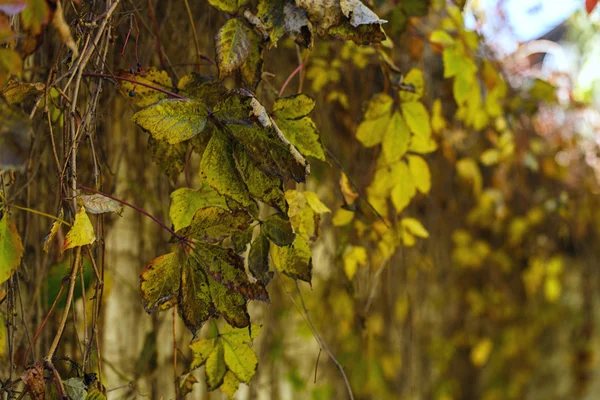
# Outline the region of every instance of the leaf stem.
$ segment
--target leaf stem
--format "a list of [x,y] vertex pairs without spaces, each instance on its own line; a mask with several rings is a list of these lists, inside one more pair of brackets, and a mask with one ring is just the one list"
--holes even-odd
[[306,59],[305,61],[298,65],[298,66],[288,77],[282,86],[279,92],[278,96],[281,97],[290,81],[291,81],[296,74],[302,70],[306,63]]
[[56,221],[66,225],[71,226],[71,224],[70,223],[52,215],[33,209],[27,207],[19,206],[14,204],[10,204],[10,206],[23,211],[29,212],[43,216],[50,218]]
[[184,238],[177,234],[163,222],[145,210],[126,201],[120,199],[108,194],[85,186],[78,184],[78,188],[88,191],[104,196],[118,202],[135,210],[139,212],[148,217],[158,224],[167,231],[180,241],[184,240]]
[[109,74],[87,72],[82,74],[84,76],[91,77],[108,78],[112,78],[125,81],[132,83],[149,88],[168,95],[173,98],[184,99],[185,97],[178,94],[162,88],[133,79],[119,76],[116,76]]

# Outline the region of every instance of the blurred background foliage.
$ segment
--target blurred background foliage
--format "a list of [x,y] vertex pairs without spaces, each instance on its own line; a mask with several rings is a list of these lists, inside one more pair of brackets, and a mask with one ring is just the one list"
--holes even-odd
[[[460,2],[405,0],[365,1],[383,20],[387,38],[380,44],[369,45],[319,38],[308,52],[287,38],[265,53],[264,70],[255,95],[265,104],[272,104],[291,72],[304,65],[283,90],[284,95],[303,92],[317,100],[312,116],[319,129],[328,161],[311,160],[311,178],[294,189],[315,191],[332,213],[323,215],[313,249],[313,285],[300,284],[300,298],[292,280],[277,274],[269,286],[271,305],[251,304],[250,315],[262,329],[254,345],[260,363],[252,384],[237,391],[239,399],[347,399],[343,377],[316,342],[307,317],[344,369],[356,399],[592,399],[600,396],[598,356],[598,243],[600,163],[598,149],[598,13],[587,14],[582,5],[567,19],[524,41],[509,16],[510,3]],[[101,224],[106,233],[106,274],[99,344],[108,398],[173,398],[173,324],[179,362],[175,375],[183,374],[190,359],[190,336],[169,312],[145,316],[139,297],[138,276],[144,263],[167,248],[165,234],[129,210],[123,218],[111,217]],[[108,190],[168,221],[169,193],[195,179],[196,171],[150,157],[160,153],[129,120],[137,105],[124,84],[120,91],[104,85],[96,131]],[[120,54],[134,14],[141,34],[124,49],[125,59],[139,59],[145,68],[169,66],[151,81],[169,86],[169,82],[194,70],[196,55],[188,14],[183,1],[153,2],[163,50],[158,50],[152,15],[145,1],[131,0],[120,4],[107,63],[114,71],[130,69]],[[23,293],[17,305],[7,301],[0,318],[16,327],[0,355],[22,369],[23,355],[58,291],[69,264],[40,250],[50,221],[15,210],[26,248],[18,285],[0,287],[0,298],[14,298],[8,291]],[[27,168],[34,181],[11,197],[39,210],[56,211],[56,177],[42,171],[55,160],[49,150]],[[200,51],[212,57],[214,35],[227,17],[203,1],[190,4]],[[23,64],[22,80],[39,83],[61,43],[48,38]],[[225,394],[206,391],[202,372],[184,382],[192,388],[189,398],[219,398]],[[74,359],[81,349],[75,320],[62,342]],[[45,328],[33,351],[46,348],[53,330]],[[79,173],[93,180],[94,167],[82,161]],[[494,35],[513,32],[515,47]],[[215,75],[216,69],[206,62],[200,71]],[[93,278],[88,264],[82,282]],[[78,299],[79,314],[90,305]],[[81,146],[82,159],[93,147]],[[64,14],[76,19],[70,7]]]

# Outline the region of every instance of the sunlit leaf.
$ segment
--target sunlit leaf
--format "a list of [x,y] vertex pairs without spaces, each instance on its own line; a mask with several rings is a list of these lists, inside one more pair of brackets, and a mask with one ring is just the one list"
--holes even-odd
[[158,140],[164,140],[171,144],[176,144],[194,137],[205,129],[208,114],[205,104],[199,100],[183,99],[164,99],[141,110],[132,116],[132,120]]
[[386,161],[390,164],[400,160],[405,154],[407,152],[410,140],[410,131],[401,114],[395,111],[392,116],[383,137],[382,147],[382,151]]
[[231,371],[227,371],[224,377],[223,382],[220,388],[230,399],[234,399],[233,398],[239,387],[240,381],[236,377]]
[[236,69],[240,67],[248,58],[250,54],[250,46],[249,29],[238,19],[232,18],[218,31],[215,37],[215,41],[217,57],[217,62],[219,70],[219,78],[221,79],[231,74]]
[[8,213],[4,212],[4,214],[0,220],[0,285],[9,279],[18,267],[23,255],[23,244],[15,226],[9,219]]
[[286,246],[282,247],[276,246],[271,246],[270,251],[271,257],[276,268],[280,271],[294,279],[299,279],[307,282],[311,282],[312,272],[312,255],[311,250],[306,239],[297,234],[291,246]]
[[262,54],[263,48],[261,39],[253,32],[249,31],[250,48],[248,57],[240,68],[241,76],[245,86],[252,89],[256,88],[262,77],[263,67],[263,58]]
[[333,225],[336,226],[343,226],[349,224],[354,218],[354,212],[341,208],[336,211],[336,212],[332,220]]
[[452,45],[454,42],[454,38],[444,30],[434,30],[430,35],[429,39],[431,43],[442,44],[440,45],[448,46]]
[[402,101],[417,101],[423,96],[425,84],[424,80],[423,71],[416,68],[412,68],[406,75],[402,81],[402,84],[412,86],[414,89],[414,93],[406,90],[399,90],[399,96]]
[[366,265],[367,261],[367,253],[365,248],[361,246],[350,246],[345,252],[343,256],[344,266],[344,270],[349,280],[352,280],[356,273],[358,266],[362,266]]
[[315,213],[320,214],[329,213],[332,211],[324,204],[323,204],[319,198],[316,193],[309,191],[304,191],[303,193],[309,205]]
[[391,118],[391,110],[393,103],[392,98],[386,94],[381,93],[374,96],[369,103],[362,122],[357,129],[356,136],[359,141],[366,147],[370,147],[374,146],[382,141]]
[[488,360],[490,355],[493,348],[493,343],[488,337],[477,342],[471,351],[470,356],[471,361],[474,365],[478,367],[482,367]]
[[423,238],[428,238],[429,234],[427,230],[423,227],[422,223],[418,220],[413,218],[403,218],[401,221],[401,226],[415,236]]
[[171,193],[171,205],[169,211],[169,216],[176,232],[179,230],[190,225],[195,213],[201,208],[212,206],[224,208],[227,208],[224,198],[217,193],[209,186],[205,186],[199,190],[194,190],[187,188],[181,188],[176,190]]
[[151,313],[161,308],[162,305],[167,304],[176,297],[180,284],[182,267],[185,262],[182,254],[178,250],[158,257],[148,264],[140,276],[140,285],[143,305],[146,312]]
[[431,136],[430,118],[429,113],[421,102],[413,101],[409,102],[405,102],[401,104],[402,113],[407,124],[412,132],[417,136],[427,138]]
[[79,209],[77,213],[72,227],[66,235],[62,250],[63,251],[72,248],[91,244],[95,242],[96,238],[93,226],[83,206],[79,206]]
[[416,189],[425,194],[429,193],[431,186],[431,177],[428,164],[421,156],[410,155],[407,157],[408,161],[408,166],[412,176]]
[[[121,76],[129,80],[120,80],[119,91],[137,106],[141,107],[145,107],[158,102],[158,101],[169,97],[169,95],[153,88],[154,87],[165,90],[172,91],[172,82],[167,72],[163,70],[159,70],[154,67],[151,67],[140,73],[125,73]],[[145,86],[144,84],[151,86],[152,87]],[[130,80],[135,82],[127,81]]]
[[232,14],[237,12],[241,6],[243,6],[248,0],[208,0],[211,5],[216,8],[222,11]]
[[350,24],[355,28],[361,25],[380,24],[388,22],[381,19],[371,10],[366,6],[359,0],[340,0],[340,6],[343,13],[350,20]]
[[397,213],[400,213],[409,204],[411,199],[416,195],[416,188],[412,175],[408,167],[404,162],[400,162],[399,167],[397,171],[396,178],[398,182],[393,188],[391,192],[391,198]]

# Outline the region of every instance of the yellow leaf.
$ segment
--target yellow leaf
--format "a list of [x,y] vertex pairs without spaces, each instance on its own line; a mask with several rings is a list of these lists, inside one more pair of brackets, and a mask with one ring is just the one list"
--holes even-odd
[[440,44],[446,46],[452,45],[454,42],[454,38],[451,36],[446,32],[442,30],[436,30],[431,33],[429,40],[432,43]]
[[493,348],[493,342],[489,338],[485,338],[480,340],[473,348],[470,354],[471,361],[474,365],[478,367],[482,367],[488,360],[490,355]]
[[385,93],[379,93],[373,97],[369,104],[365,113],[364,119],[357,129],[356,136],[359,141],[366,147],[371,147],[379,144],[382,140],[391,116],[391,110],[393,103],[393,99]]
[[330,213],[331,211],[326,205],[321,202],[316,193],[309,191],[305,191],[304,194],[309,205],[315,213],[320,214],[326,213]]
[[412,176],[405,162],[400,162],[399,165],[398,172],[395,176],[396,181],[398,182],[393,188],[391,192],[391,199],[398,214],[404,210],[416,193],[416,188]]
[[495,149],[487,149],[481,154],[480,159],[481,163],[487,166],[495,165],[499,162],[500,154],[499,150]]
[[383,139],[382,148],[383,154],[388,164],[390,164],[400,160],[404,155],[408,149],[410,138],[410,134],[409,129],[402,116],[399,112],[395,111],[393,114],[385,132]]
[[408,164],[416,189],[420,191],[421,193],[426,194],[430,191],[431,187],[431,178],[428,164],[426,162],[421,156],[408,155]]
[[562,290],[562,286],[560,281],[557,277],[551,276],[547,276],[544,287],[544,293],[545,297],[548,302],[553,303],[557,302],[560,297]]
[[359,196],[352,188],[349,180],[345,173],[342,172],[340,180],[340,188],[342,192],[345,201],[347,205],[352,205]]
[[431,136],[430,116],[423,104],[417,101],[412,101],[408,102],[401,103],[402,114],[406,122],[410,129],[415,135],[427,138]]
[[430,137],[426,138],[419,136],[413,135],[410,142],[409,151],[415,153],[421,154],[425,154],[430,153],[438,149],[437,143]]
[[72,227],[67,234],[63,246],[62,251],[75,247],[87,245],[94,243],[96,238],[93,226],[88,216],[87,215],[84,207],[80,205]]
[[458,174],[460,178],[471,183],[473,187],[474,194],[478,197],[481,193],[483,185],[483,179],[479,168],[476,162],[471,158],[464,158],[456,162],[456,167]]
[[367,262],[367,253],[365,248],[361,246],[349,246],[343,256],[344,266],[344,270],[349,280],[352,280],[355,275],[359,265],[361,266],[365,266]]
[[415,89],[414,93],[404,90],[399,91],[399,96],[401,101],[416,101],[420,99],[423,95],[425,86],[423,72],[419,69],[413,67],[406,75],[402,81],[403,85],[411,85]]
[[406,230],[402,230],[402,234],[401,236],[402,242],[405,247],[411,247],[415,245],[416,244],[416,240],[414,236],[410,232]]
[[333,222],[334,226],[343,226],[348,224],[353,220],[354,216],[354,212],[346,210],[342,208],[339,208],[333,218],[332,222]]
[[433,102],[432,109],[431,126],[434,133],[440,133],[446,126],[446,121],[443,115],[442,104],[440,99],[437,99]]
[[428,238],[429,234],[420,221],[414,218],[403,218],[401,221],[401,225],[404,229],[408,231],[413,235],[423,238]]

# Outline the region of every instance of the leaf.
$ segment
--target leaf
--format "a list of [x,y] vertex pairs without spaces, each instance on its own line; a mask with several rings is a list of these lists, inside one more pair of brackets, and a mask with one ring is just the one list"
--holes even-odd
[[255,278],[267,285],[270,280],[272,279],[273,273],[269,271],[269,255],[270,243],[265,234],[261,232],[252,243],[248,257],[248,266],[250,271]]
[[349,205],[353,205],[356,200],[360,195],[354,191],[346,174],[342,172],[339,183],[340,185],[340,189],[343,195],[345,204]]
[[11,79],[6,86],[2,89],[2,93],[8,104],[18,104],[33,100],[37,96],[43,93],[45,88],[45,84],[39,82],[33,83],[26,83],[17,81]]
[[84,207],[80,205],[72,227],[66,235],[64,243],[62,248],[62,252],[68,249],[81,246],[89,245],[95,242],[96,238],[94,229],[92,223],[87,215]]
[[240,254],[245,252],[248,244],[252,241],[252,238],[255,226],[251,225],[250,227],[243,231],[234,233],[231,237],[231,241],[233,248],[236,253]]
[[355,275],[359,265],[365,266],[367,262],[367,253],[365,248],[361,246],[349,246],[345,252],[343,256],[344,266],[344,270],[349,280],[352,280]]
[[140,73],[123,73],[120,77],[135,81],[120,80],[119,89],[120,93],[134,103],[136,106],[145,107],[157,102],[170,96],[165,93],[148,86],[144,86],[144,84],[165,90],[172,91],[172,82],[166,70],[159,70],[155,67],[151,67]]
[[398,182],[393,188],[391,192],[391,198],[397,213],[401,213],[408,205],[416,193],[415,185],[411,174],[408,167],[404,162],[400,162],[399,167],[397,171],[396,178]]
[[402,114],[412,133],[423,138],[427,138],[431,136],[430,116],[427,110],[422,103],[415,101],[405,102],[401,104]]
[[242,146],[236,146],[235,157],[237,164],[237,169],[248,189],[251,196],[256,199],[274,207],[283,213],[287,212],[287,204],[284,197],[282,178],[274,177],[268,175],[259,169],[257,165],[253,162],[248,153],[245,152]]
[[250,48],[248,57],[242,65],[240,70],[242,79],[244,86],[255,90],[262,77],[263,65],[263,48],[261,40],[254,32],[249,31]]
[[381,142],[391,118],[391,112],[393,101],[391,97],[384,93],[379,93],[373,97],[369,103],[365,113],[363,122],[358,126],[356,134],[357,139],[366,147],[373,147]]
[[215,42],[217,57],[217,63],[219,71],[219,78],[222,79],[230,74],[236,69],[240,67],[248,58],[250,54],[250,45],[249,30],[240,20],[233,18],[228,21],[217,33],[215,37]]
[[359,0],[340,0],[340,6],[343,13],[346,17],[350,19],[350,23],[353,27],[357,27],[361,25],[380,24],[388,22],[381,19],[372,11]]
[[106,395],[102,393],[99,389],[95,388],[89,391],[85,399],[86,400],[107,400],[107,399]]
[[408,149],[410,140],[410,131],[401,114],[397,111],[393,113],[393,114],[383,136],[382,149],[383,154],[387,163],[391,164],[399,160],[404,156]]
[[[180,288],[177,299],[178,309],[179,314],[187,328],[195,335],[196,333],[209,318],[218,315],[218,312],[212,298],[210,284],[210,279],[202,269],[196,267],[188,259],[188,263],[182,268]],[[243,306],[245,309],[245,301]]]
[[83,382],[83,378],[70,378],[63,381],[64,388],[66,393],[71,400],[85,400],[87,395],[87,389],[85,383]]
[[245,210],[241,209],[231,211],[227,209],[219,207],[206,207],[198,210],[195,214],[189,226],[184,229],[181,234],[186,237],[190,237],[210,243],[218,242],[236,232],[244,231],[250,224],[252,220],[249,214]]
[[[323,35],[327,33],[328,29],[339,24],[343,18],[343,15],[338,0],[296,0],[296,5],[305,10],[309,18],[319,35]],[[349,23],[348,26],[352,26]]]
[[231,198],[244,207],[251,208],[256,208],[256,205],[250,197],[248,189],[242,180],[236,168],[235,161],[233,157],[233,147],[231,141],[222,135],[218,134],[214,134],[210,140],[204,152],[200,165],[200,178],[222,195]]
[[[236,378],[242,382],[249,383],[256,372],[258,361],[256,354],[248,344],[251,340],[246,330],[241,331],[232,329],[231,331],[225,331],[221,334],[224,351],[224,355],[225,363],[230,371],[234,374]],[[258,331],[258,326],[252,330]]]
[[285,194],[289,207],[288,214],[290,221],[295,233],[302,236],[308,240],[315,239],[318,235],[318,225],[320,217],[309,204],[304,192],[293,190],[288,190]]
[[304,48],[312,49],[314,39],[313,30],[313,25],[309,19],[305,10],[296,6],[295,2],[288,0],[285,2],[283,10],[284,14],[284,31],[290,38],[294,40],[296,44]]
[[150,133],[155,139],[167,141],[170,144],[175,144],[189,139],[197,135],[205,129],[208,113],[205,104],[199,100],[185,99],[164,99],[139,111],[132,116],[132,121]]
[[274,243],[278,246],[287,246],[292,244],[296,235],[295,234],[289,220],[283,218],[281,214],[273,214],[262,222],[262,232]]
[[93,214],[100,214],[114,212],[121,215],[123,208],[121,204],[114,200],[102,195],[98,194],[94,194],[90,195],[81,195],[77,197],[81,200],[86,212]]
[[429,238],[429,233],[423,226],[419,220],[412,218],[403,218],[401,221],[401,226],[413,235],[418,237],[425,238]]
[[350,40],[359,45],[368,45],[372,43],[380,43],[387,37],[379,24],[375,24],[361,25],[357,27],[353,27],[349,22],[344,21],[340,24],[332,27],[328,29],[327,33],[336,38],[345,41]]
[[18,110],[8,105],[5,100],[0,97],[0,121],[3,121],[0,125],[0,170],[10,170],[8,171],[21,170],[24,168],[29,157],[29,147],[30,139],[33,133],[31,120]]
[[45,400],[45,390],[44,371],[44,367],[43,362],[36,362],[35,364],[27,368],[21,376],[21,380],[27,387],[30,393],[32,400]]
[[428,164],[421,156],[410,155],[407,157],[408,161],[408,166],[414,182],[416,189],[425,194],[429,193],[431,186],[431,177]]
[[299,279],[310,283],[312,275],[312,258],[311,250],[306,239],[300,235],[296,235],[295,239],[291,246],[286,246],[282,247],[276,246],[271,246],[270,251],[271,257],[276,268],[283,273],[294,279]]
[[230,370],[224,375],[223,383],[220,388],[230,399],[234,399],[233,398],[239,387],[240,382]]
[[214,390],[220,386],[223,382],[224,376],[227,371],[224,358],[224,347],[222,341],[218,340],[215,345],[212,352],[207,357],[205,365],[207,388],[210,391]]
[[471,351],[470,355],[470,359],[473,364],[478,367],[482,367],[488,360],[492,350],[493,350],[493,342],[488,337],[477,342]]
[[[172,182],[176,182],[181,172],[185,169],[189,142],[187,141],[170,145],[168,142],[158,140],[148,135],[148,146],[152,159],[165,174],[170,178]],[[199,137],[197,135],[194,139]]]
[[236,13],[242,5],[243,6],[248,0],[208,0],[211,5],[216,8],[222,11],[232,14]]
[[456,169],[459,177],[464,180],[471,183],[473,187],[473,192],[476,197],[480,196],[483,186],[483,178],[481,174],[480,170],[476,162],[471,158],[464,158],[457,161],[456,164]]
[[354,218],[354,212],[340,208],[333,217],[332,222],[334,226],[344,226],[350,223]]
[[10,76],[14,74],[20,73],[22,66],[22,60],[20,55],[15,51],[11,49],[4,48],[0,48],[0,87],[3,87]]
[[299,119],[306,116],[315,109],[315,100],[304,94],[294,95],[285,97],[281,97],[276,100],[273,106],[273,113],[278,117],[284,119]]
[[0,220],[0,284],[1,284],[8,280],[16,270],[20,263],[23,253],[23,244],[15,226],[9,219],[8,213],[4,211],[4,214]]
[[309,191],[304,191],[303,193],[307,200],[308,204],[313,211],[318,214],[330,213],[332,211],[324,204],[323,204],[319,198],[316,193]]
[[152,313],[156,311],[168,308],[172,300],[176,297],[179,290],[182,270],[185,260],[180,252],[177,251],[159,256],[146,266],[140,277],[140,286],[143,306],[147,313]]
[[430,34],[429,39],[431,43],[439,44],[445,46],[449,46],[453,45],[455,41],[453,37],[445,31],[443,30],[438,30],[440,29],[434,31]]
[[197,378],[190,373],[188,373],[181,376],[179,378],[179,392],[182,397],[184,397],[188,394],[192,392],[194,387],[194,384],[198,383],[198,382]]
[[399,96],[402,101],[417,101],[423,96],[425,84],[424,81],[423,71],[416,68],[412,68],[406,75],[402,81],[402,85],[411,85],[414,89],[414,93],[410,92],[406,90],[399,90]]
[[[41,303],[44,308],[49,309],[55,302],[55,309],[59,310],[65,308],[66,304],[66,295],[68,283],[63,281],[71,272],[72,262],[67,259],[57,264],[52,265],[47,271],[42,288]],[[75,302],[83,296],[83,288],[89,288],[92,281],[95,277],[94,269],[88,257],[84,257],[81,267],[83,278],[83,287],[79,276],[76,280],[74,290],[73,301]],[[61,286],[63,287],[62,295],[58,299]]]
[[277,43],[284,36],[284,23],[285,19],[284,14],[285,5],[289,2],[286,0],[260,0],[258,4],[256,18],[259,20],[252,23],[263,33],[264,37],[269,39],[268,48],[277,47]]
[[34,35],[38,35],[41,31],[42,25],[46,25],[48,21],[49,14],[49,10],[45,0],[27,0],[28,6],[21,12],[21,19],[24,27],[28,30]]
[[224,198],[214,191],[210,186],[207,185],[199,190],[194,190],[187,188],[181,188],[174,191],[170,194],[171,204],[169,211],[169,216],[176,232],[190,225],[196,211],[202,208],[212,206],[216,207],[227,208]]

